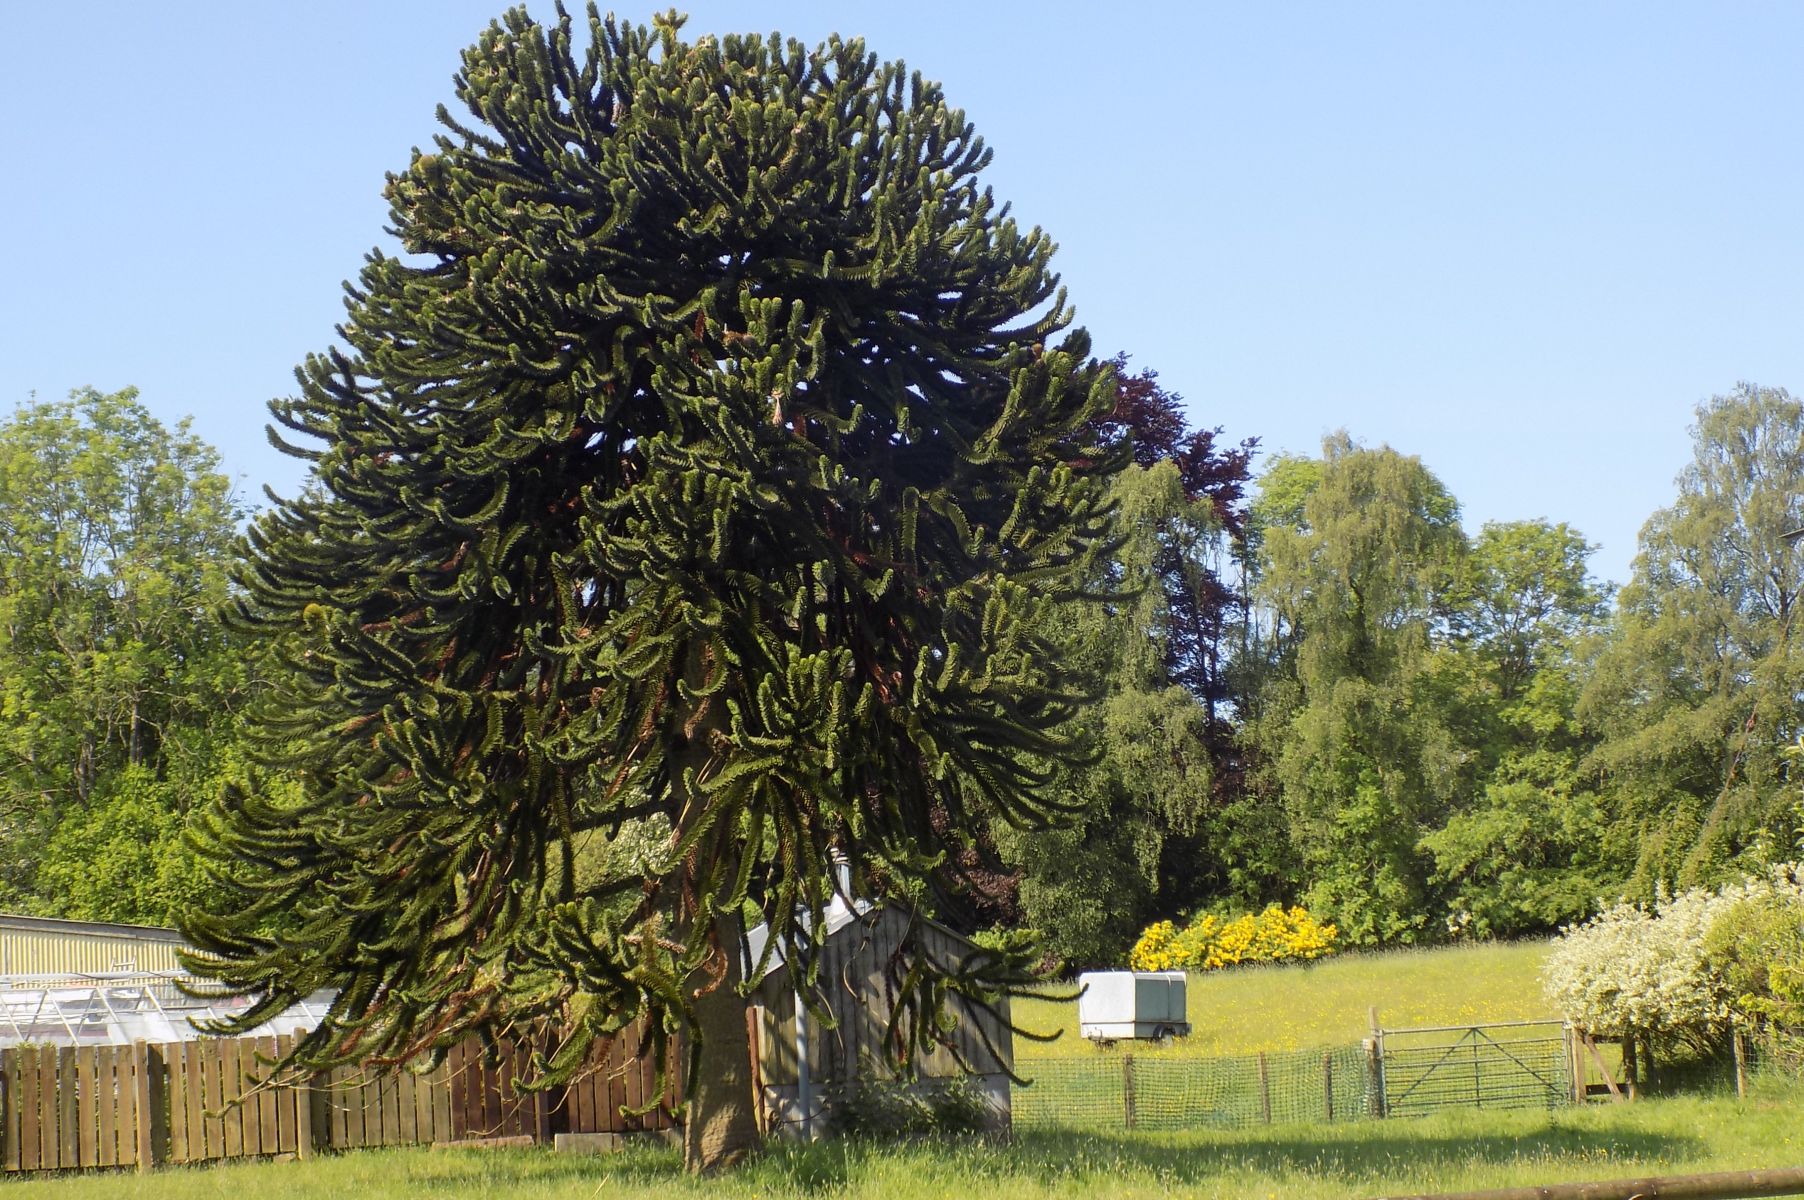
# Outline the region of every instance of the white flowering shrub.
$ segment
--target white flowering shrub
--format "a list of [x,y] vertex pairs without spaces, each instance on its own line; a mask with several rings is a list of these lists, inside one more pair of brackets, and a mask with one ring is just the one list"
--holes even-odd
[[1746,880],[1716,889],[1691,889],[1675,897],[1660,899],[1651,909],[1627,903],[1612,906],[1587,922],[1567,927],[1557,939],[1544,969],[1543,982],[1549,999],[1565,1018],[1601,1036],[1652,1035],[1704,1042],[1725,1029],[1740,999],[1713,952],[1712,927],[1748,904],[1797,906],[1804,915],[1804,894],[1798,866],[1786,864],[1760,879]]

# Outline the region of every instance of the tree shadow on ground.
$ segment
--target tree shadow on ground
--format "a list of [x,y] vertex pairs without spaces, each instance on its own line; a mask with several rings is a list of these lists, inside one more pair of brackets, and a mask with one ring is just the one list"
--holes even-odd
[[1012,1148],[1026,1173],[1036,1161],[1047,1164],[1046,1179],[1060,1174],[1060,1160],[1082,1159],[1114,1161],[1178,1183],[1200,1182],[1236,1170],[1276,1173],[1299,1169],[1356,1183],[1393,1180],[1402,1167],[1416,1172],[1442,1165],[1453,1168],[1518,1162],[1680,1160],[1705,1153],[1708,1144],[1700,1137],[1636,1130],[1600,1131],[1557,1125],[1510,1134],[1413,1133],[1404,1121],[1379,1133],[1365,1125],[1357,1136],[1335,1136],[1304,1128],[1232,1136],[1039,1133],[1019,1134]]
[[1028,1131],[1005,1143],[965,1140],[903,1144],[844,1140],[769,1148],[750,1169],[787,1194],[818,1195],[839,1190],[882,1161],[918,1153],[974,1182],[984,1179],[1029,1181],[1060,1191],[1078,1178],[1137,1178],[1170,1186],[1205,1184],[1235,1173],[1281,1174],[1298,1171],[1336,1179],[1355,1187],[1383,1185],[1400,1177],[1445,1166],[1454,1175],[1475,1165],[1535,1164],[1540,1170],[1559,1163],[1600,1165],[1683,1160],[1703,1154],[1709,1147],[1701,1137],[1635,1130],[1599,1131],[1555,1124],[1518,1133],[1429,1133],[1412,1130],[1408,1121],[1385,1126],[1363,1125],[1337,1135],[1306,1127],[1229,1135],[1202,1132],[1098,1134]]
[[[1543,1169],[1562,1163],[1594,1165],[1681,1161],[1704,1154],[1709,1147],[1702,1137],[1640,1130],[1596,1130],[1553,1121],[1515,1133],[1418,1132],[1409,1121],[1322,1128],[1275,1128],[1268,1132],[1081,1133],[1066,1131],[1026,1131],[1005,1142],[968,1138],[907,1142],[831,1139],[808,1145],[771,1144],[728,1178],[745,1190],[770,1195],[820,1196],[839,1192],[868,1175],[918,1157],[923,1174],[954,1175],[967,1185],[1015,1180],[1066,1190],[1080,1179],[1137,1178],[1170,1186],[1204,1184],[1235,1173],[1285,1174],[1293,1171],[1337,1179],[1353,1187],[1379,1187],[1405,1174],[1431,1173],[1443,1165],[1453,1174],[1475,1165],[1521,1163]],[[647,1189],[685,1185],[678,1152],[649,1145],[598,1157],[472,1152],[466,1165],[443,1161],[411,1180],[412,1186],[453,1190],[468,1186],[475,1174],[490,1191],[578,1178]]]

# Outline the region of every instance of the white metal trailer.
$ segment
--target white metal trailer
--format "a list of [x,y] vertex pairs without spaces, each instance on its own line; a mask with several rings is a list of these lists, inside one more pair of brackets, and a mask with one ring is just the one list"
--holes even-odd
[[1102,971],[1080,973],[1079,1022],[1081,1036],[1098,1041],[1133,1039],[1158,1040],[1190,1033],[1187,1010],[1186,975],[1180,971],[1144,972],[1122,971]]

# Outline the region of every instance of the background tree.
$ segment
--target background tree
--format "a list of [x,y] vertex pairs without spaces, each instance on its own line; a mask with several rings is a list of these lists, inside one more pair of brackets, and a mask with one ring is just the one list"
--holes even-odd
[[0,838],[0,904],[58,916],[166,922],[195,884],[180,835],[187,810],[211,790],[232,741],[232,713],[244,685],[244,668],[218,621],[240,511],[214,452],[181,424],[171,430],[152,417],[130,389],[109,395],[83,388],[64,401],[27,404],[0,428],[0,712]]
[[1733,870],[1757,866],[1792,843],[1788,748],[1800,733],[1798,698],[1804,691],[1804,662],[1794,628],[1804,564],[1786,534],[1804,525],[1804,406],[1785,390],[1744,384],[1699,406],[1693,432],[1694,458],[1678,479],[1679,498],[1645,525],[1631,583],[1623,589],[1619,633],[1599,660],[1595,677],[1584,694],[1582,712],[1602,739],[1587,765],[1602,774],[1609,826],[1608,853],[1637,895],[1651,894],[1657,881],[1713,882]]
[[1287,622],[1286,613],[1271,605],[1254,603],[1251,597],[1258,592],[1268,559],[1267,535],[1273,529],[1302,534],[1308,533],[1307,501],[1321,485],[1325,460],[1281,452],[1272,456],[1264,465],[1246,515],[1241,546],[1241,587],[1245,600],[1238,693],[1247,712],[1256,711],[1265,680],[1294,668],[1295,632]]
[[1126,444],[1137,466],[1148,469],[1169,461],[1176,470],[1184,505],[1173,505],[1163,519],[1153,580],[1164,593],[1162,640],[1169,676],[1204,703],[1218,739],[1231,715],[1230,648],[1227,644],[1238,624],[1243,599],[1231,580],[1233,559],[1244,534],[1244,500],[1257,439],[1245,439],[1234,447],[1217,444],[1223,430],[1191,427],[1183,412],[1182,397],[1158,385],[1156,371],[1128,372],[1126,355],[1113,360],[1119,383],[1114,407],[1099,425],[1103,436]]
[[1237,787],[1240,757],[1230,683],[1241,604],[1232,574],[1254,441],[1223,447],[1219,430],[1191,428],[1180,397],[1159,385],[1154,371],[1128,372],[1126,356],[1116,356],[1116,402],[1095,426],[1104,441],[1128,451],[1136,465],[1115,482],[1121,545],[1100,567],[1095,590],[1114,596],[1061,612],[1047,635],[1084,677],[1100,682],[1103,696],[1078,717],[1096,748],[1096,761],[1060,770],[1052,788],[1083,812],[1071,827],[1025,834],[999,827],[994,836],[1011,866],[1004,900],[976,915],[1006,924],[1023,924],[1043,934],[1049,954],[1071,966],[1119,963],[1144,920],[1164,911],[1187,908],[1211,895],[1233,868],[1220,854],[1214,815]]
[[1274,524],[1264,530],[1261,594],[1295,639],[1294,668],[1268,683],[1255,737],[1281,796],[1312,906],[1329,913],[1353,943],[1417,940],[1427,931],[1428,866],[1416,843],[1420,833],[1440,818],[1457,785],[1459,752],[1433,694],[1430,667],[1433,629],[1464,545],[1455,501],[1420,461],[1387,448],[1365,449],[1342,434],[1325,441],[1319,480],[1307,491],[1300,528]]
[[1613,880],[1602,859],[1601,816],[1593,780],[1580,766],[1593,741],[1579,726],[1576,703],[1608,616],[1608,589],[1589,577],[1588,560],[1593,548],[1565,524],[1525,521],[1487,524],[1472,542],[1444,602],[1448,628],[1434,665],[1446,721],[1463,752],[1470,784],[1454,797],[1446,822],[1421,840],[1434,863],[1432,881],[1443,894],[1451,929],[1486,936],[1506,936],[1550,929],[1585,916]]
[[[307,360],[298,397],[274,408],[317,472],[320,494],[281,504],[254,526],[241,615],[246,629],[279,649],[274,696],[256,711],[259,760],[300,782],[293,802],[250,788],[230,793],[209,838],[220,905],[189,925],[210,972],[258,997],[244,1024],[324,986],[339,996],[302,1051],[315,1060],[395,1061],[498,1026],[554,1038],[546,1080],[577,1070],[591,1044],[643,1013],[692,1047],[686,1158],[695,1169],[729,1162],[752,1134],[743,995],[769,964],[746,960],[743,914],[755,911],[807,980],[838,851],[866,893],[931,913],[963,847],[995,817],[1028,825],[1055,817],[1047,772],[1076,751],[1065,733],[1083,689],[1045,637],[1051,607],[1094,579],[1115,458],[1091,433],[1113,390],[1057,297],[1047,237],[1018,227],[978,181],[989,152],[936,87],[837,38],[813,51],[772,37],[682,42],[674,16],[650,30],[603,22],[591,6],[584,55],[567,16],[547,29],[513,9],[466,53],[457,92],[473,118],[389,180],[392,225],[408,257],[371,256],[350,295],[344,350]],[[988,1003],[1024,976],[1033,949],[1016,939],[973,961],[896,964],[899,1053],[937,1035],[949,993]],[[640,870],[591,870],[595,846],[626,835]]]
[[1307,887],[1283,804],[1282,789],[1265,755],[1260,733],[1265,727],[1269,704],[1287,705],[1294,697],[1297,632],[1282,609],[1266,601],[1261,582],[1266,574],[1268,532],[1279,529],[1307,534],[1306,501],[1322,482],[1323,459],[1281,452],[1266,459],[1245,514],[1236,563],[1241,602],[1237,645],[1229,676],[1235,714],[1235,771],[1223,773],[1224,791],[1210,831],[1215,854],[1225,869],[1222,893],[1244,908],[1298,900]]
[[[1189,499],[1177,464],[1166,458],[1148,469],[1129,467],[1115,483],[1120,543],[1097,590],[1117,592],[1115,598],[1065,608],[1047,638],[1082,676],[1104,682],[1102,697],[1079,717],[1097,751],[1093,761],[1064,767],[1052,786],[1079,815],[1068,827],[1046,830],[996,829],[995,837],[1006,860],[1018,866],[1021,918],[1042,935],[1047,951],[1069,964],[1089,966],[1119,962],[1143,923],[1159,908],[1182,906],[1190,900],[1168,881],[1168,872],[1181,873],[1187,885],[1204,865],[1190,857],[1185,840],[1203,822],[1213,785],[1208,711],[1201,699],[1174,680],[1168,641],[1174,623],[1164,580],[1175,539],[1214,524],[1209,506]],[[1177,556],[1195,552],[1179,546]]]

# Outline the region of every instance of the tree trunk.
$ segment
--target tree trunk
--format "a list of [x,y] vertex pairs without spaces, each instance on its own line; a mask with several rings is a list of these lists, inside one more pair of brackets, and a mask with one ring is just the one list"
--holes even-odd
[[[756,1147],[758,1138],[745,1000],[736,989],[742,978],[744,931],[741,917],[736,913],[713,913],[711,939],[727,965],[723,977],[716,981],[708,963],[688,981],[694,992],[696,1056],[693,1078],[687,1080],[684,1138],[684,1169],[693,1174],[713,1173],[735,1165]],[[724,697],[708,694],[699,709],[687,715],[680,745],[673,757],[675,789],[681,794],[680,812],[699,811],[707,801],[687,789],[707,777],[715,766],[712,739],[726,726]],[[691,645],[684,673],[689,685],[705,695],[709,692],[703,645]],[[703,937],[707,912],[697,912],[693,937]]]
[[689,1173],[709,1174],[735,1165],[755,1148],[758,1140],[745,1000],[735,990],[741,978],[738,919],[720,915],[715,922],[715,937],[728,962],[727,976],[713,989],[695,997],[696,1033],[700,1047],[698,1065],[687,1089],[687,1113],[684,1134],[684,1166]]

